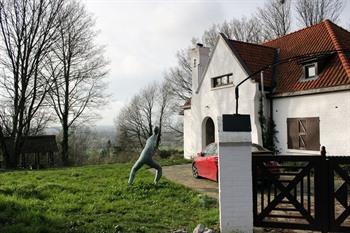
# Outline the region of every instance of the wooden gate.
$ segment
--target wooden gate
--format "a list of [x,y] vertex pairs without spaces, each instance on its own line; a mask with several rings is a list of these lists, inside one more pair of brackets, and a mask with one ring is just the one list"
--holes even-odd
[[350,158],[344,157],[302,156],[268,156],[254,155],[252,160],[253,176],[253,186],[254,226],[260,227],[264,227],[313,230],[325,232],[331,231],[342,232],[350,232],[350,210],[349,195],[350,179],[349,174]]
[[342,157],[328,157],[329,165],[329,202],[330,230],[332,232],[350,232],[350,183],[350,158]]

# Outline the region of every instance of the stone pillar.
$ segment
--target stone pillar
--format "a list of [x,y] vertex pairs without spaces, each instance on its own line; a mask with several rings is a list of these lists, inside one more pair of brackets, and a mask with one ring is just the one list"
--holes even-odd
[[[252,157],[251,152],[251,132],[250,119],[249,115],[227,115],[225,120],[225,115],[222,117],[218,117],[218,131],[219,141],[218,145],[219,161],[219,193],[220,215],[220,229],[222,233],[241,232],[248,233],[253,232],[253,205],[252,182],[252,165],[251,161]],[[244,118],[242,122],[242,117]]]

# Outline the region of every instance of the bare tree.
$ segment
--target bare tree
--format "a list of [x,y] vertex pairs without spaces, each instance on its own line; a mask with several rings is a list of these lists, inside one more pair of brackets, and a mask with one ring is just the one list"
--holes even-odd
[[137,146],[142,149],[148,137],[152,135],[153,130],[153,126],[156,116],[156,100],[158,92],[157,85],[158,84],[154,83],[149,85],[140,91],[140,93],[134,96],[129,104],[124,107],[119,114],[116,121],[118,136],[119,137],[123,136],[123,138],[119,138],[118,141],[125,141],[129,144]]
[[225,21],[224,23],[220,25],[220,32],[225,34],[228,38],[240,41],[248,42],[253,43],[259,43],[262,41],[261,28],[259,25],[258,19],[255,17],[248,19],[245,17],[240,18],[242,19],[233,19],[229,22]]
[[81,127],[74,127],[71,129],[70,136],[69,144],[70,158],[76,165],[81,165],[85,163],[88,158],[88,152],[94,149],[94,138],[98,138],[97,137],[96,133],[92,131],[89,127],[85,126]]
[[[45,100],[46,93],[50,87],[51,83],[47,75],[42,70],[44,59],[51,51],[51,48],[57,37],[56,29],[60,23],[58,19],[58,14],[62,8],[64,1],[48,0],[14,0],[12,1],[0,0],[0,51],[1,49],[0,65],[2,70],[0,84],[0,103],[1,107],[0,118],[0,123],[5,131],[0,134],[10,136],[14,139],[14,144],[12,150],[14,154],[10,156],[4,150],[6,167],[16,167],[23,142],[23,137],[29,134],[34,119],[37,115]],[[0,138],[3,142],[3,136]]]
[[148,134],[146,131],[147,126],[146,126],[142,115],[141,104],[141,99],[139,95],[133,97],[130,103],[122,108],[115,121],[117,133],[117,142],[121,148],[125,149],[136,148],[141,148],[143,147]]
[[335,22],[337,22],[342,11],[343,10],[344,2],[343,0],[296,0],[295,7],[298,18],[298,20],[302,26],[310,26],[321,22],[325,19],[329,19]]
[[55,117],[51,109],[43,108],[49,105],[44,105],[37,113],[33,119],[32,120],[31,127],[29,131],[29,135],[43,135],[45,130],[48,126],[49,124],[54,122],[55,121]]
[[105,85],[103,79],[107,73],[106,68],[107,63],[103,55],[104,49],[97,45],[94,40],[96,35],[94,28],[94,21],[91,16],[81,4],[76,1],[70,1],[62,10],[60,14],[61,23],[58,28],[59,39],[54,43],[53,54],[47,58],[46,69],[53,78],[53,84],[49,92],[49,102],[52,106],[62,126],[63,135],[61,143],[62,161],[64,165],[68,165],[69,153],[69,130],[73,125],[92,120],[96,117],[95,109],[102,105],[106,96],[104,94]]
[[287,34],[290,30],[291,24],[291,0],[269,0],[263,8],[258,8],[257,16],[262,25],[262,33],[265,40],[273,39]]
[[159,137],[157,141],[157,148],[160,144],[163,133],[168,129],[169,122],[169,118],[172,117],[174,112],[172,102],[173,98],[170,85],[165,79],[162,83],[154,83],[141,90],[138,94],[134,96],[130,103],[123,108],[117,117],[115,124],[118,132],[117,139],[117,143],[124,149],[130,146],[136,146],[139,148],[143,147],[148,137],[152,134],[153,128],[156,124],[159,128]]
[[201,40],[203,44],[207,47],[211,49],[214,48],[216,41],[220,31],[219,30],[220,25],[214,24],[212,24],[212,26],[206,30],[204,32],[202,36],[202,40]]
[[158,112],[159,118],[158,116],[159,133],[157,141],[157,147],[156,145],[157,149],[159,145],[160,144],[164,126],[167,120],[173,113],[171,110],[171,104],[172,96],[170,84],[168,81],[164,80],[159,86],[158,96],[157,97]]
[[151,83],[143,89],[141,90],[140,97],[140,104],[139,109],[141,110],[141,114],[143,125],[143,130],[142,134],[145,139],[152,135],[153,131],[153,124],[155,116],[156,104],[157,97],[158,91],[158,84],[156,83]]
[[178,51],[176,56],[177,58],[177,65],[169,69],[170,70],[165,73],[165,79],[167,80],[169,88],[170,88],[174,98],[178,98],[180,100],[185,101],[190,98],[191,98],[192,94],[192,71],[190,63],[190,57],[187,49]]

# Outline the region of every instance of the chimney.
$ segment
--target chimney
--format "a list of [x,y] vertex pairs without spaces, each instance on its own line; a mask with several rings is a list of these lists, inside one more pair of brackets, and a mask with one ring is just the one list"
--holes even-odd
[[196,47],[191,50],[191,58],[192,78],[192,94],[193,96],[196,92],[198,88],[201,81],[204,70],[206,67],[208,63],[209,59],[209,48],[203,46],[203,44],[197,43]]

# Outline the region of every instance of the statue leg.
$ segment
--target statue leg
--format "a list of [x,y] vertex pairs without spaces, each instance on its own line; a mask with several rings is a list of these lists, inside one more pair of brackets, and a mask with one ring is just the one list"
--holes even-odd
[[128,184],[131,185],[133,184],[136,173],[142,166],[143,164],[143,162],[138,160],[139,161],[136,161],[131,170],[129,177]]
[[152,160],[147,163],[150,167],[155,169],[157,170],[156,173],[154,181],[155,184],[157,184],[160,179],[162,175],[162,169],[160,165],[155,162],[155,161]]

